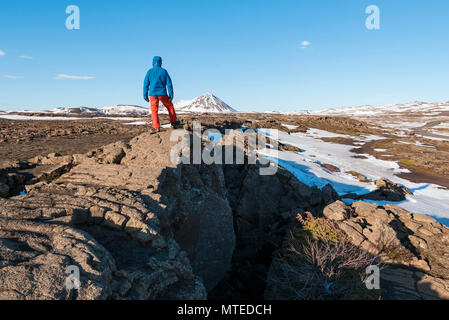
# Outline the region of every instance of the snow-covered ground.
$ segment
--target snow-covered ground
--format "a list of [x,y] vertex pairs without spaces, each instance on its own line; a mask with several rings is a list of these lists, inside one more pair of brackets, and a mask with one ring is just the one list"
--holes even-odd
[[314,128],[309,128],[306,134],[310,137],[319,139],[322,138],[346,138],[351,139],[358,142],[363,143],[371,141],[386,139],[384,137],[375,135],[365,135],[358,137],[359,136],[354,136],[343,134],[334,133]]
[[295,125],[281,124],[281,125],[290,130],[293,130],[297,128],[299,127],[296,125]]
[[443,136],[447,136],[449,139],[449,132],[442,131],[438,130],[429,130],[430,133]]
[[445,122],[443,123],[442,123],[432,128],[439,129],[449,129],[449,122]]
[[121,117],[96,117],[84,118],[78,117],[56,116],[28,116],[24,115],[6,114],[0,114],[0,118],[4,119],[13,120],[27,120],[54,121],[61,120],[65,121],[76,120],[96,120],[101,119],[105,120],[128,121],[135,121],[144,120],[143,118]]
[[136,122],[132,122],[124,123],[124,125],[145,125],[148,123],[145,121],[134,121]]
[[400,144],[415,145],[421,147],[423,147],[435,149],[435,147],[433,146],[424,144],[419,141],[415,141],[414,143],[410,142],[403,141],[399,141],[397,142],[393,142],[393,144],[400,143]]
[[[320,130],[312,129],[305,133],[296,133],[288,134],[284,132],[278,131],[278,139],[280,143],[292,145],[305,151],[301,153],[285,151],[274,152],[267,149],[260,151],[261,155],[266,156],[294,174],[299,180],[308,185],[321,188],[328,184],[332,185],[340,196],[350,193],[363,194],[376,190],[374,183],[359,182],[355,177],[347,172],[355,171],[372,180],[378,179],[383,177],[407,187],[414,193],[406,200],[398,203],[393,203],[413,213],[424,213],[434,217],[449,226],[449,191],[433,184],[423,183],[414,183],[402,178],[397,177],[396,174],[410,171],[401,168],[396,162],[378,159],[371,155],[365,154],[366,159],[354,158],[355,154],[351,150],[354,146],[325,142],[318,138],[323,137],[348,136],[340,135]],[[332,172],[321,166],[323,162],[340,168],[341,172]],[[273,129],[260,129],[259,132],[268,136],[275,137]],[[354,139],[371,139],[374,137],[350,137]],[[387,203],[379,201],[368,201],[377,203],[381,205]],[[350,198],[344,201],[351,202]]]
[[72,117],[62,117],[64,116],[58,117],[36,116],[15,115],[14,114],[8,115],[10,114],[5,115],[1,114],[0,118],[4,119],[13,120],[39,120],[43,121],[60,120],[82,120],[82,118]]
[[301,110],[290,112],[284,112],[268,111],[265,113],[274,113],[298,115],[323,115],[334,116],[357,117],[374,117],[390,115],[417,114],[420,116],[437,116],[449,112],[449,102],[430,103],[422,102],[411,102],[411,103],[380,106],[373,106],[367,105],[355,107],[347,107],[318,110]]
[[373,123],[375,123],[383,127],[390,128],[395,128],[404,130],[416,128],[424,126],[427,122],[427,121],[418,122],[408,121],[397,121],[387,122],[381,121],[377,121]]
[[441,134],[442,137],[435,137],[428,135],[420,135],[418,134],[415,136],[419,137],[432,140],[441,141],[449,141],[449,135],[447,138],[443,138],[444,134]]

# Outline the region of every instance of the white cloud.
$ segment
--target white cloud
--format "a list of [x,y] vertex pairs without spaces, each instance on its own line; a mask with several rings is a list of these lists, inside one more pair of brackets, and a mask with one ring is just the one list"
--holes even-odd
[[4,75],[5,78],[12,79],[22,79],[25,77],[21,76],[6,75]]
[[0,56],[5,56],[6,54],[4,51],[0,50]]
[[311,45],[311,42],[310,42],[306,40],[305,40],[301,42],[301,48],[304,49],[305,49]]
[[89,76],[78,76],[62,74],[58,74],[55,79],[60,80],[68,80],[66,79],[73,80],[88,80],[95,79],[95,77]]
[[20,55],[22,56],[19,56],[19,58],[24,59],[28,59],[29,60],[33,59],[33,57],[24,55]]

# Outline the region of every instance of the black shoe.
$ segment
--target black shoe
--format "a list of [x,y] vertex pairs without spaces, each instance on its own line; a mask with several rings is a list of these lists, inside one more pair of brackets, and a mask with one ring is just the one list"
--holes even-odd
[[174,129],[177,129],[181,127],[181,125],[180,121],[175,121],[177,122],[171,123],[171,127]]
[[162,130],[159,129],[153,129],[149,132],[153,134],[158,133]]

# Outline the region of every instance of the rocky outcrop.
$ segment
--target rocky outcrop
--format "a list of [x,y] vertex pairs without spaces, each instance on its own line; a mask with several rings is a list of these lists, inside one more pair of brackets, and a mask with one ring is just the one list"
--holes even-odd
[[[55,155],[34,159],[36,163],[49,162],[53,165],[71,164],[69,169],[53,176],[51,180],[27,186],[27,195],[0,200],[1,244],[0,291],[10,299],[157,299],[161,298],[178,299],[203,299],[207,297],[205,284],[212,286],[217,282],[230,265],[234,243],[232,215],[224,191],[224,182],[221,190],[215,189],[216,175],[221,172],[212,166],[189,167],[190,175],[185,175],[181,167],[171,163],[169,155],[174,142],[170,142],[169,132],[156,135],[144,134],[133,139],[129,144],[113,144],[87,154],[62,157]],[[69,291],[65,287],[66,270],[71,264],[80,269],[81,288],[77,292]],[[190,230],[195,239],[186,239],[180,236]],[[193,228],[198,223],[200,227]]]
[[9,185],[8,185],[4,183],[0,184],[0,197],[2,198],[6,198],[9,194],[10,189]]
[[[196,165],[171,163],[170,157],[175,141],[170,141],[170,131],[156,134],[143,133],[127,143],[117,142],[83,154],[65,155],[51,154],[30,159],[27,163],[42,169],[26,188],[26,196],[7,190],[12,180],[16,186],[23,187],[11,170],[2,170],[0,192],[10,198],[0,200],[0,299],[159,299],[262,298],[274,251],[280,247],[297,215],[305,213],[334,221],[356,246],[381,257],[389,267],[383,276],[386,289],[385,297],[428,298],[446,297],[448,276],[445,266],[448,256],[448,230],[428,216],[410,213],[395,206],[378,206],[361,201],[346,207],[330,184],[321,190],[302,183],[286,170],[279,168],[276,174],[267,176],[258,174],[262,165]],[[79,268],[81,287],[77,290],[66,289],[67,267]],[[386,182],[380,189],[397,191],[396,187]]]
[[406,200],[406,196],[413,193],[407,188],[401,185],[384,178],[381,179],[377,180],[376,179],[375,183],[377,190],[367,194],[360,196],[359,199],[378,200],[383,200],[396,202]]
[[[45,235],[50,239],[47,246],[39,246],[34,255],[29,256],[28,265],[42,264],[47,269],[46,261],[53,266],[52,272],[47,272],[47,281],[40,282],[40,289],[33,296],[11,285],[12,290],[18,294],[13,298],[84,299],[145,299],[174,298],[193,299],[206,298],[206,292],[213,290],[244,263],[246,267],[240,269],[263,278],[270,263],[269,257],[275,245],[281,241],[297,210],[310,210],[317,212],[338,197],[330,185],[321,191],[303,184],[282,168],[275,176],[259,176],[260,165],[175,165],[170,160],[170,152],[175,142],[170,142],[170,131],[152,135],[147,133],[136,137],[127,144],[120,142],[105,146],[87,153],[62,156],[56,153],[30,159],[29,164],[43,168],[32,184],[26,186],[26,195],[12,197],[0,202],[0,216],[6,225],[18,225],[16,232],[21,234],[20,243],[34,249],[34,236],[25,230],[27,223],[33,224],[36,229],[49,230]],[[43,259],[47,255],[56,254],[59,238],[53,240],[54,227],[64,236],[66,232],[76,232],[89,238],[90,246],[83,249],[87,256],[82,262],[70,247],[78,247],[77,239],[73,237],[65,252],[67,260]],[[80,268],[82,288],[91,283],[97,295],[87,294],[80,290],[75,294],[64,287],[65,271],[70,264]],[[14,258],[8,258],[2,268],[4,280],[9,276],[11,284],[19,282],[9,275],[17,266]],[[108,257],[108,263],[91,278],[91,265],[98,266],[96,251]],[[9,246],[18,237],[4,234],[2,238]],[[51,288],[47,285],[53,278],[58,279]],[[259,268],[259,273],[252,272],[254,268]],[[29,279],[31,284],[40,280]],[[20,222],[24,222],[22,231]]]
[[[116,268],[114,260],[109,252],[93,238],[88,234],[72,227],[52,223],[0,218],[0,300],[6,300],[25,299],[29,300],[44,299],[69,299],[74,298],[86,300],[92,300],[105,299],[112,295],[112,276]],[[80,288],[77,292],[66,290],[66,268],[71,265],[76,265],[82,270],[80,278],[82,282]]]
[[350,238],[353,243],[371,253],[380,257],[385,266],[381,272],[383,295],[384,299],[428,299],[449,298],[449,272],[446,266],[449,256],[449,229],[430,217],[422,214],[413,214],[399,207],[392,205],[381,206],[360,201],[348,206],[340,202],[333,203],[324,209],[324,215],[331,220],[336,221],[340,229]]
[[218,166],[202,166],[196,167],[187,165],[174,169],[167,169],[165,173],[165,179],[172,182],[162,184],[158,190],[162,196],[161,202],[167,204],[165,223],[173,225],[173,234],[175,239],[188,254],[194,271],[202,278],[205,286],[208,291],[214,288],[230,269],[235,246],[235,237],[232,211],[227,198],[227,191],[222,168]]
[[351,210],[344,203],[340,201],[337,201],[325,207],[323,211],[323,215],[327,218],[331,220],[337,221],[341,221],[345,220],[350,217],[351,213]]
[[6,198],[15,194],[17,194],[24,188],[24,184],[26,180],[26,176],[23,174],[19,174],[11,170],[3,170],[0,166],[0,198]]

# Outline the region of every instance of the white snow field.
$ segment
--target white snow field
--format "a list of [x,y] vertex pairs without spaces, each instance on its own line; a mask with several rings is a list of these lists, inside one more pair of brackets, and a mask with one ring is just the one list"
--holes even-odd
[[437,130],[429,130],[430,133],[443,136],[449,138],[449,133],[447,132],[445,132]]
[[136,121],[134,122],[124,123],[124,125],[145,125],[148,123],[145,121]]
[[420,116],[437,116],[449,112],[449,102],[425,103],[427,102],[411,102],[411,103],[380,106],[371,106],[369,105],[353,107],[334,108],[319,110],[301,110],[290,112],[286,112],[266,111],[266,113],[292,114],[293,115],[323,115],[334,116],[357,117],[373,117],[391,115],[416,114]]
[[50,121],[59,121],[82,120],[86,120],[84,121],[101,119],[106,120],[127,121],[131,121],[146,120],[143,118],[121,117],[96,117],[84,118],[78,117],[56,116],[31,116],[21,115],[9,114],[3,115],[5,114],[0,114],[0,118],[4,119],[13,120],[27,120]]
[[[414,193],[404,201],[400,202],[371,201],[363,200],[381,205],[388,203],[395,204],[413,213],[424,213],[435,218],[440,222],[449,226],[449,191],[435,184],[421,183],[414,183],[395,175],[409,170],[400,168],[397,162],[378,159],[371,155],[365,154],[366,159],[353,158],[356,154],[350,151],[357,147],[321,141],[319,137],[347,136],[332,133],[321,130],[311,129],[306,133],[294,133],[290,134],[272,129],[258,129],[261,134],[275,137],[273,130],[277,131],[278,141],[284,144],[294,145],[305,152],[275,151],[268,149],[260,150],[260,155],[265,156],[291,172],[302,182],[310,186],[321,188],[330,183],[340,196],[350,193],[363,194],[376,190],[374,183],[361,182],[347,172],[356,171],[370,179],[375,180],[383,177],[407,187]],[[320,166],[324,163],[333,165],[339,168],[342,172],[332,172]],[[354,139],[373,139],[372,135],[367,137],[350,137]],[[350,199],[343,199],[348,203],[354,201]]]
[[281,125],[287,128],[288,129],[293,130],[299,127],[296,125],[282,124]]
[[[448,138],[439,137],[435,137],[428,135],[420,135],[418,134],[415,136],[420,137],[427,139],[439,141],[449,141],[449,136],[446,137]],[[443,134],[440,136],[444,136]]]
[[437,129],[449,129],[449,122],[444,122],[440,124],[432,128]]
[[72,117],[63,117],[65,116],[57,117],[37,116],[13,115],[15,114],[8,115],[10,114],[5,115],[1,114],[0,118],[10,120],[35,120],[48,121],[55,120],[53,121],[60,120],[82,120],[82,118]]

